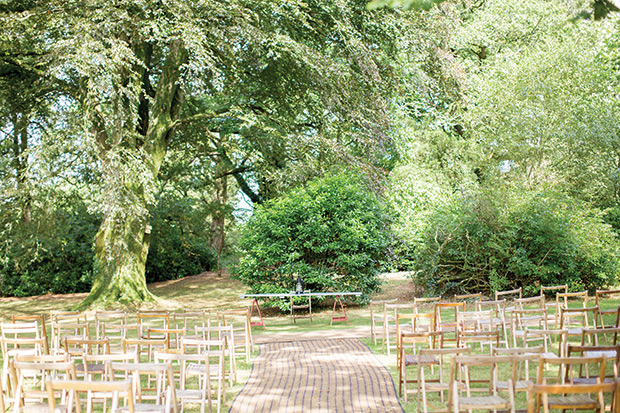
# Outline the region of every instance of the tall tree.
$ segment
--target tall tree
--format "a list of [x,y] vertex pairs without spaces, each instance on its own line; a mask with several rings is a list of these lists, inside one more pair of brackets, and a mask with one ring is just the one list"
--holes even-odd
[[[78,106],[88,145],[95,151],[103,189],[98,204],[104,216],[95,240],[95,283],[82,307],[112,303],[135,304],[152,298],[145,285],[144,271],[149,245],[149,206],[155,199],[161,169],[172,141],[191,127],[210,152],[217,154],[214,174],[220,178],[219,198],[226,197],[224,176],[233,176],[241,188],[257,202],[274,195],[274,174],[306,160],[293,157],[296,140],[331,139],[341,151],[351,154],[341,158],[359,161],[370,151],[369,169],[381,167],[384,158],[390,155],[389,115],[385,101],[391,90],[384,85],[392,73],[388,57],[398,24],[388,15],[381,25],[365,10],[365,3],[354,0],[297,2],[254,1],[204,2],[166,1],[144,2],[128,0],[113,3],[102,0],[53,0],[32,3],[27,11],[6,10],[3,19],[9,29],[8,40],[23,36],[20,20],[31,26],[44,24],[45,29],[38,31],[38,45],[50,64],[42,69],[15,58],[13,63],[32,74],[51,81],[63,89],[64,99]],[[194,107],[186,103],[203,99],[209,104]]]

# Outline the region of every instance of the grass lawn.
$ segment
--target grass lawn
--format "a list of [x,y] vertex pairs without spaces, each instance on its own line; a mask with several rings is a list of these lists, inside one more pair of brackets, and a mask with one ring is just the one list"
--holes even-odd
[[[165,309],[171,311],[209,308],[214,310],[239,308],[251,305],[251,300],[242,300],[238,296],[246,291],[240,282],[230,279],[227,275],[219,276],[212,272],[203,274],[178,280],[163,282],[149,285],[150,291],[158,297],[156,302],[145,305],[142,309]],[[267,328],[253,327],[254,341],[261,342],[261,336],[282,333],[299,333],[326,330],[347,329],[359,327],[369,328],[369,309],[345,304],[349,322],[348,326],[343,322],[339,322],[330,327],[331,307],[332,300],[326,300],[320,309],[313,302],[313,321],[311,325],[308,319],[299,320],[294,326],[288,316],[274,309],[263,308],[263,315]],[[83,300],[86,294],[71,294],[67,295],[49,295],[25,298],[0,298],[0,320],[9,321],[12,314],[36,314],[47,313],[51,310],[68,310]],[[404,303],[412,301],[417,292],[412,282],[399,276],[392,276],[386,279],[382,292],[376,295],[375,299],[379,300],[395,298]],[[389,370],[398,389],[398,373],[396,367],[396,357],[393,352],[390,357],[383,355],[380,342],[375,346],[370,338],[362,340],[378,357]],[[252,364],[238,362],[238,384],[228,389],[226,406],[230,406],[233,399],[240,391],[250,375]],[[407,412],[417,411],[417,397],[414,393],[409,399],[408,405],[403,406]],[[605,300],[604,308],[616,308],[620,303],[620,298]],[[253,356],[259,353],[256,347]]]

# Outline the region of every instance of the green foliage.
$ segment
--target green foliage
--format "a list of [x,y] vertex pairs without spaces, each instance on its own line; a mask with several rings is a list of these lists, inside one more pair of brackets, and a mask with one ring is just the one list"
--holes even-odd
[[526,295],[537,294],[540,285],[568,283],[572,290],[594,289],[616,285],[620,271],[620,245],[609,225],[603,222],[601,212],[563,194],[550,191],[530,191],[517,189],[510,191],[480,192],[464,198],[456,198],[450,203],[438,209],[431,215],[428,227],[416,256],[417,279],[433,294],[500,290],[523,286]]
[[203,209],[198,209],[191,199],[176,199],[169,197],[161,200],[158,206],[154,211],[151,221],[152,228],[150,249],[146,264],[146,282],[165,281],[195,275],[213,268],[215,262],[214,253],[209,244],[209,231],[205,231],[205,215]]
[[365,182],[355,174],[341,174],[314,180],[304,188],[297,189],[258,208],[244,230],[240,245],[246,252],[235,272],[235,276],[249,286],[252,293],[264,293],[287,292],[295,289],[295,280],[297,275],[301,276],[306,289],[314,291],[361,291],[363,301],[379,288],[378,269],[386,251],[390,236],[386,227],[386,215],[377,197],[369,191]]
[[90,289],[93,279],[93,260],[92,241],[97,230],[98,217],[88,213],[81,201],[69,200],[65,203],[57,206],[55,210],[41,218],[39,222],[26,226],[19,226],[11,234],[11,242],[5,249],[6,255],[0,263],[0,295],[21,297],[51,293],[66,293],[85,292]]

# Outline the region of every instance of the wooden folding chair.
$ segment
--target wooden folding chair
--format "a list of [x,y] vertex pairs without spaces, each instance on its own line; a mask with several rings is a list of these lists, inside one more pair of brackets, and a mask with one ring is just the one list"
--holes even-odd
[[[611,373],[605,373],[604,380],[606,381],[615,380],[618,376],[618,362],[620,359],[620,345],[606,346],[578,345],[569,344],[567,347],[567,357],[586,357],[590,358],[595,357],[604,357],[607,361],[606,366],[611,366]],[[595,383],[601,379],[601,373],[593,376],[590,373],[588,364],[580,366],[578,377],[573,378],[573,384],[590,384]]]
[[250,354],[253,348],[253,342],[251,326],[250,312],[248,308],[243,309],[218,311],[217,313],[218,325],[224,325],[222,326],[232,325],[234,332],[234,336],[231,340],[230,344],[235,357],[245,355],[246,362],[250,363]]
[[[119,326],[127,324],[127,312],[122,310],[108,311],[96,310],[94,314],[96,335],[94,336],[98,339],[105,338],[104,330],[103,327],[105,323],[109,327],[114,325]],[[120,339],[119,342],[120,345]]]
[[[312,303],[311,294],[306,296],[290,296],[290,311],[291,321],[293,324],[296,323],[296,319],[309,318],[311,324],[312,322]],[[307,290],[302,292],[305,294],[310,294],[311,291]],[[302,310],[302,313],[297,312]]]
[[[421,412],[420,402],[422,402],[422,408],[424,413],[428,413],[429,406],[432,407],[434,412],[443,410],[429,401],[428,394],[436,392],[439,394],[440,402],[444,403],[444,392],[449,391],[450,387],[450,381],[445,379],[444,364],[450,368],[452,359],[457,356],[462,355],[470,355],[470,348],[423,348],[419,350],[419,359],[435,359],[438,361],[436,370],[432,368],[436,365],[430,363],[426,364],[421,362],[418,366],[418,393],[421,393],[421,398],[418,394],[418,412]],[[450,379],[450,369],[446,374]],[[445,358],[449,359],[447,364]],[[438,371],[435,374],[434,370]]]
[[12,323],[0,323],[0,346],[3,362],[1,384],[0,391],[5,390],[9,395],[12,388],[9,374],[11,361],[20,355],[34,355],[49,354],[49,350],[47,344],[47,340],[40,336],[40,331],[37,321],[32,322]]
[[[508,378],[506,388],[508,399],[499,395],[497,384],[499,380],[499,365],[505,363],[513,363],[514,358],[510,356],[458,356],[453,359],[453,366],[451,370],[451,388],[448,405],[455,413],[464,410],[492,410],[505,409],[515,413],[515,399],[512,378]],[[460,396],[463,387],[459,385],[457,371],[461,371],[464,378],[465,397]],[[485,392],[487,395],[477,396],[472,396],[472,392]],[[481,383],[484,387],[475,387],[474,383]],[[475,380],[471,377],[486,378],[485,380]]]
[[[234,342],[234,331],[233,326],[229,325],[227,326],[195,327],[196,337],[185,337],[182,341],[183,354],[188,352],[187,348],[191,346],[199,346],[201,341],[208,340],[222,340],[225,344],[225,357],[228,357],[229,365],[229,369],[225,372],[229,380],[231,388],[233,383],[237,381],[236,362],[236,358],[233,356],[234,350],[232,343]],[[192,340],[199,340],[192,344]]]
[[[178,403],[176,395],[176,386],[174,382],[174,375],[171,362],[161,363],[119,363],[111,362],[110,367],[112,372],[115,376],[122,375],[127,379],[131,379],[135,398],[135,409],[141,412],[161,412],[168,413],[172,410],[174,413],[178,413]],[[149,381],[153,376],[156,387],[150,387]]]
[[489,350],[488,354],[492,354],[491,353],[493,349],[499,347],[500,339],[500,333],[497,329],[492,331],[459,331],[457,334],[457,347],[466,347],[470,344],[480,344],[481,351],[483,351],[483,345],[489,345]]
[[[444,343],[447,341],[452,341],[456,342],[456,335],[458,331],[458,313],[465,310],[465,302],[459,303],[436,303],[434,307],[433,324],[435,331],[441,331],[444,335]],[[446,338],[446,334],[454,334],[454,338]]]
[[41,331],[41,335],[46,341],[49,348],[49,339],[46,326],[46,322],[45,315],[43,314],[26,315],[22,314],[20,315],[16,314],[12,314],[11,319],[12,323],[31,322],[36,322],[39,324]]
[[516,309],[511,312],[511,322],[510,322],[512,337],[512,344],[515,348],[523,337],[527,328],[531,330],[536,329],[548,330],[548,315],[546,306],[541,308],[527,309]]
[[60,378],[70,380],[75,380],[76,375],[75,364],[73,361],[65,362],[30,362],[14,361],[12,364],[15,372],[16,382],[13,404],[13,411],[16,413],[21,413],[44,410],[48,408],[48,400],[49,394],[45,388],[45,381],[52,378]]
[[[401,349],[400,339],[403,333],[411,333],[428,332],[433,331],[432,319],[434,314],[430,313],[398,313],[396,316],[396,327],[397,331],[396,338],[396,345],[397,349]],[[400,365],[400,358],[401,352],[397,350],[397,365]]]
[[[177,398],[181,403],[181,412],[183,411],[186,403],[196,403],[200,404],[201,413],[204,413],[207,401],[211,413],[213,409],[213,401],[212,390],[213,382],[217,382],[216,400],[218,413],[221,411],[221,405],[225,403],[224,353],[223,349],[224,345],[223,341],[205,340],[201,346],[203,350],[198,353],[190,354],[155,353],[156,362],[175,362],[179,364],[180,368],[179,387],[176,392]],[[194,384],[191,378],[198,378],[198,383]]]
[[373,300],[369,303],[370,315],[371,335],[374,345],[377,345],[377,338],[381,337],[382,342],[385,338],[384,329],[385,325],[383,325],[385,317],[384,312],[384,305],[390,303],[395,303],[398,299],[392,299],[390,300]]
[[489,325],[482,324],[482,329],[490,331],[497,330],[501,330],[500,340],[507,347],[509,346],[508,335],[508,328],[506,318],[506,299],[499,299],[501,300],[479,301],[475,303],[477,311],[488,310],[494,310],[494,316]]
[[190,331],[196,327],[211,327],[211,309],[203,309],[201,310],[182,310],[182,311],[173,313],[173,321],[172,321],[174,328],[180,329],[181,328],[185,329],[186,331]]
[[170,324],[170,312],[162,310],[152,310],[148,311],[142,310],[136,314],[136,322],[138,326],[139,338],[148,338],[147,333],[147,328],[169,328]]
[[407,380],[407,367],[412,366],[419,366],[423,364],[432,364],[439,365],[439,359],[434,356],[427,356],[423,357],[419,355],[419,346],[423,346],[427,348],[436,348],[436,341],[440,340],[440,347],[442,332],[434,332],[402,333],[398,341],[400,345],[398,351],[399,355],[397,363],[399,370],[399,394],[402,398],[404,392],[404,400],[407,404],[407,395],[409,392],[407,385],[410,383],[416,383],[416,393],[418,390],[418,380]]
[[441,296],[437,296],[435,297],[414,297],[414,312],[432,312],[435,304],[441,302]]
[[[522,347],[528,348],[530,343],[540,341],[543,345],[545,354],[549,357],[552,353],[556,357],[565,357],[566,353],[566,349],[568,342],[568,330],[564,329],[562,330],[540,329],[530,329],[526,328],[523,337]],[[557,352],[550,348],[554,338],[557,343]]]
[[497,291],[494,293],[495,301],[506,299],[507,304],[504,310],[509,311],[517,307],[515,301],[517,299],[522,299],[522,287],[520,287],[515,289],[502,291]]
[[[397,349],[396,345],[398,341],[396,333],[397,329],[395,324],[397,318],[397,314],[401,313],[405,314],[408,313],[412,314],[416,312],[413,303],[393,303],[395,304],[386,303],[384,306],[383,335],[383,340],[382,351],[385,353],[387,349],[387,355],[390,356],[391,349]],[[391,343],[391,338],[394,337],[393,346]]]
[[[79,393],[87,393],[87,402],[90,407],[93,394],[110,393],[112,401],[111,413],[116,413],[122,410],[133,413],[135,410],[133,393],[131,380],[121,381],[99,381],[95,382],[91,381],[63,380],[47,380],[48,404],[50,412],[56,412],[62,410],[56,405],[55,394],[59,392],[66,394],[67,404],[61,409],[68,413],[72,413],[74,405],[76,413],[81,413],[80,399]],[[123,409],[120,408],[119,399],[122,397],[126,404]]]
[[[615,305],[610,308],[602,306],[603,300],[612,298],[612,297],[620,295],[620,289],[613,290],[597,290],[595,294],[595,305],[599,307],[599,322],[600,320],[599,328],[608,328],[615,327],[615,316],[617,315],[619,306]],[[608,322],[605,322],[605,318],[607,315]]]
[[[593,307],[571,308],[560,307],[560,329],[566,329],[568,332],[568,336],[577,336],[581,338],[582,333],[584,329],[589,329],[592,324],[596,329],[596,325],[598,318],[598,306]],[[589,323],[591,317],[593,324]]]

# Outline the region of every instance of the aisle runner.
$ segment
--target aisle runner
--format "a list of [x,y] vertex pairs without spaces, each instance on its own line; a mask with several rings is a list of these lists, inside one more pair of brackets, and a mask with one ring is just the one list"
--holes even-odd
[[356,339],[333,339],[265,344],[261,346],[260,353],[254,362],[252,373],[246,385],[233,402],[230,412],[314,412],[403,412],[398,400],[393,382],[387,370],[365,345]]

